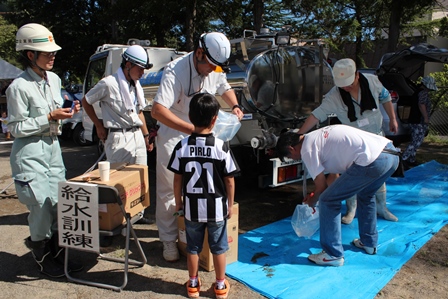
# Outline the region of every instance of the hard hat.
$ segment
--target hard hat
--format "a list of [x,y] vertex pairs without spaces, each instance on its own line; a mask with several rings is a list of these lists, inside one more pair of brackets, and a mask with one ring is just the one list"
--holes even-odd
[[21,26],[17,32],[16,37],[16,51],[28,50],[44,52],[52,52],[61,50],[61,47],[56,44],[52,33],[45,27],[39,24],[31,23]]
[[422,78],[422,84],[429,89],[434,91],[438,90],[437,85],[436,87],[435,79],[433,77],[429,76],[426,76]]
[[224,34],[217,32],[211,32],[202,34],[199,40],[199,47],[203,49],[209,62],[217,67],[214,72],[228,71],[228,60],[230,56],[231,49],[230,42]]
[[153,64],[149,63],[149,59],[148,55],[146,51],[142,46],[138,45],[132,45],[122,54],[122,58],[126,61],[128,61],[136,65],[145,69],[148,69],[152,68]]

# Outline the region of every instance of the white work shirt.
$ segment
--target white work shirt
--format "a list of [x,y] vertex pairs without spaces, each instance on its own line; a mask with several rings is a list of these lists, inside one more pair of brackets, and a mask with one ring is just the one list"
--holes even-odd
[[221,95],[231,88],[227,81],[225,73],[212,72],[205,77],[199,75],[194,66],[193,58],[194,52],[190,53],[175,60],[168,64],[164,71],[158,91],[154,99],[155,102],[164,106],[177,116],[186,122],[190,122],[188,116],[190,99],[197,93],[206,92],[214,95],[217,93]]
[[[143,108],[138,105],[138,100],[135,110],[129,112],[126,107],[121,95],[119,86],[117,73],[106,77],[99,81],[85,96],[87,102],[91,105],[97,102],[101,102],[101,108],[104,128],[122,128],[141,127],[143,124],[137,113]],[[129,85],[130,89],[129,91],[132,98],[135,99],[136,97],[135,87]]]
[[[365,110],[361,116],[361,109],[360,105],[353,103],[355,111],[356,121],[351,122],[347,115],[348,109],[343,101],[337,86],[334,87],[325,95],[321,105],[311,113],[321,122],[324,122],[330,114],[336,114],[341,123],[347,125],[369,132],[376,134],[383,135],[382,130],[383,117],[382,116],[379,105],[391,101],[390,95],[388,91],[379,80],[377,76],[370,74],[363,74],[369,82],[369,88],[372,95],[378,108],[373,110]],[[361,89],[359,89],[358,99],[361,99]]]
[[314,180],[318,174],[323,172],[334,173],[343,173],[354,163],[361,166],[367,166],[376,160],[390,140],[384,137],[357,129],[346,125],[334,125],[321,128],[305,135],[302,145],[301,152],[302,160],[306,166],[309,173]]

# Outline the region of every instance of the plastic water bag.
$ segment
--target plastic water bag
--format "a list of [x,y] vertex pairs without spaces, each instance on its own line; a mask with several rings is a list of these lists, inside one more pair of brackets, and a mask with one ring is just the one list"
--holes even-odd
[[241,124],[237,116],[231,113],[226,112],[219,110],[217,119],[214,127],[212,131],[214,136],[225,141],[230,141],[235,135],[241,126]]
[[292,226],[296,234],[300,237],[310,238],[319,228],[319,214],[318,207],[312,208],[305,204],[298,204],[296,207],[293,215],[291,221]]

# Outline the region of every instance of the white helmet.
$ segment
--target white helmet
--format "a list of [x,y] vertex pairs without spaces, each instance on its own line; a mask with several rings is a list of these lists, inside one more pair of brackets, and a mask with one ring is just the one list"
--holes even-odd
[[435,91],[439,90],[438,89],[436,85],[435,80],[433,77],[430,76],[426,76],[422,78],[422,84],[429,89]]
[[217,66],[214,72],[228,71],[228,60],[230,56],[231,48],[230,42],[224,34],[217,32],[211,32],[202,34],[199,40],[199,47],[203,49],[208,59],[213,65]]
[[122,58],[126,61],[128,61],[145,69],[150,69],[154,65],[150,63],[148,55],[146,51],[142,46],[138,45],[132,45],[122,54]]
[[28,50],[44,52],[52,52],[61,50],[61,47],[56,44],[52,33],[45,27],[39,24],[31,23],[21,26],[17,32],[16,37],[16,51]]

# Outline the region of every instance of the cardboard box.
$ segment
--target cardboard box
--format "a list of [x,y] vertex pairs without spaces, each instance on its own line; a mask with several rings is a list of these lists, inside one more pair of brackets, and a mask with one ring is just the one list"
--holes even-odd
[[[229,249],[226,253],[226,259],[227,265],[238,260],[238,226],[239,208],[238,203],[235,203],[233,207],[233,214],[231,219],[227,223],[227,234],[229,246]],[[203,248],[199,256],[199,266],[200,266],[207,271],[214,271],[213,256],[210,251],[208,240],[208,234],[206,229],[204,241]],[[181,254],[185,256],[187,255],[186,250],[186,237],[184,217],[178,217],[178,247]]]
[[[123,202],[126,211],[130,213],[131,217],[142,211],[150,205],[149,192],[148,167],[145,165],[126,165],[126,163],[111,163],[110,180],[106,182],[101,181],[99,177],[99,173],[98,169],[86,174],[71,179],[68,181],[87,182],[100,185],[114,186],[118,191]],[[112,230],[126,221],[118,204],[99,204],[99,226],[100,230]]]

